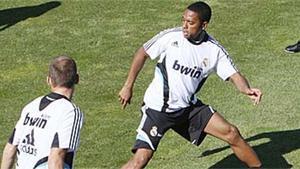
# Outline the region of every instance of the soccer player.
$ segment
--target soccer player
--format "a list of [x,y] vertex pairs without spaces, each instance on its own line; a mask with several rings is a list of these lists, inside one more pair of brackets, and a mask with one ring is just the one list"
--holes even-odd
[[208,4],[200,1],[192,4],[187,7],[182,16],[182,27],[165,30],[155,36],[147,42],[136,52],[126,81],[119,93],[119,100],[124,109],[130,102],[135,81],[146,60],[158,58],[158,62],[155,68],[155,76],[145,93],[141,109],[142,113],[142,118],[139,126],[135,144],[132,150],[135,155],[121,168],[141,168],[145,167],[152,157],[158,146],[161,139],[168,130],[172,129],[193,144],[200,145],[207,134],[211,135],[227,142],[230,146],[237,157],[249,167],[261,167],[261,162],[255,152],[245,141],[240,134],[238,128],[227,121],[214,109],[210,106],[203,103],[194,95],[199,91],[210,74],[214,72],[225,81],[231,81],[241,93],[247,95],[256,104],[260,103],[262,93],[259,89],[250,87],[248,82],[237,69],[232,60],[224,48],[213,38],[205,31],[211,18],[211,9]]
[[79,78],[75,61],[71,58],[66,56],[59,56],[52,60],[49,67],[49,73],[47,77],[47,82],[51,89],[51,93],[37,98],[32,101],[24,107],[21,113],[21,116],[14,129],[9,140],[4,149],[3,154],[1,169],[11,169],[13,166],[16,154],[17,154],[17,158],[16,169],[71,169],[73,161],[79,142],[80,130],[83,123],[83,114],[75,104],[71,102],[72,97],[75,87],[79,80]]

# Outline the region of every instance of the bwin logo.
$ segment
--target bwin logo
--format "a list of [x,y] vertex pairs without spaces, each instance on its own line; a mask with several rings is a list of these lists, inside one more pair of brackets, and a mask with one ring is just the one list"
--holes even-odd
[[194,68],[185,67],[184,65],[180,65],[178,62],[178,60],[175,60],[173,67],[173,69],[178,71],[182,74],[186,75],[190,75],[190,77],[194,78],[198,78],[200,77],[202,72],[202,68],[198,68],[196,65]]
[[39,117],[30,117],[28,112],[24,120],[23,125],[27,125],[28,124],[30,126],[35,126],[40,128],[44,128],[46,126],[47,120]]

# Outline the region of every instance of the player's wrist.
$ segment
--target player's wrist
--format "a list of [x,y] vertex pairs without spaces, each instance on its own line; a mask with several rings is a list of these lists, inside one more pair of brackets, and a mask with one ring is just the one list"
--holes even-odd
[[126,82],[123,86],[124,89],[128,90],[132,90],[133,86],[133,84],[127,83]]

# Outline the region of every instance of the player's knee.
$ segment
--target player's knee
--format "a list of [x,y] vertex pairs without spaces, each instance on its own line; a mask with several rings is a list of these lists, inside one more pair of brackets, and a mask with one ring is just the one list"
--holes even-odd
[[139,158],[135,158],[135,159],[131,161],[131,164],[132,168],[137,169],[144,168],[147,164],[150,159],[146,157],[137,157]]
[[134,158],[132,159],[131,164],[132,168],[144,168],[150,160],[152,156],[152,153],[148,153],[149,152],[145,153],[141,153],[135,154]]
[[133,168],[142,168],[149,162],[145,159],[147,158],[142,157],[137,159],[136,158],[133,162],[132,160],[132,164]]
[[226,136],[226,140],[230,145],[234,145],[238,143],[240,140],[241,139],[242,139],[240,134],[238,128],[232,125],[228,128]]

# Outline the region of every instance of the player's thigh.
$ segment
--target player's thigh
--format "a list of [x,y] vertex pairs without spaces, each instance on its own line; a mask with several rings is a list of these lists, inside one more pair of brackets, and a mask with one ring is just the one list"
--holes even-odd
[[141,148],[137,150],[134,155],[133,158],[134,161],[142,161],[147,162],[152,158],[154,151],[150,149],[142,148]]
[[204,130],[206,133],[221,139],[225,141],[228,141],[228,135],[230,135],[232,133],[238,133],[237,128],[231,124],[225,119],[217,112],[215,112],[209,121],[207,125]]
[[188,140],[193,144],[198,145],[200,145],[206,136],[206,132],[205,134],[204,129],[205,128],[208,122],[213,115],[214,110],[209,106],[202,104],[200,105],[195,105],[185,110],[183,116],[181,116],[181,122],[177,124],[172,127],[172,129],[183,137]]

